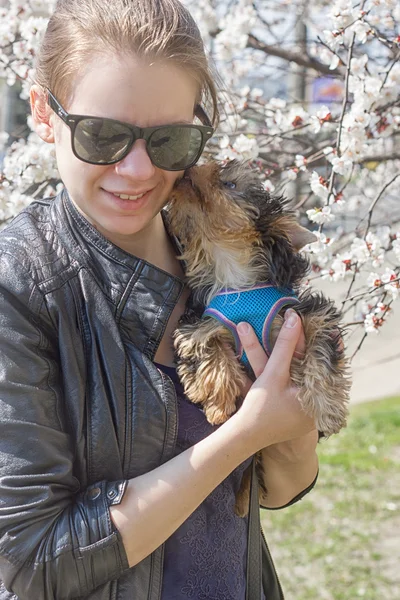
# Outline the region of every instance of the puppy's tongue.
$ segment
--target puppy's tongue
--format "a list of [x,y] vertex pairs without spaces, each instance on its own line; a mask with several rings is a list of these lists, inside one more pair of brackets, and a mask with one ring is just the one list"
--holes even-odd
[[185,174],[182,178],[177,181],[175,185],[192,185],[192,181],[190,177],[186,172]]

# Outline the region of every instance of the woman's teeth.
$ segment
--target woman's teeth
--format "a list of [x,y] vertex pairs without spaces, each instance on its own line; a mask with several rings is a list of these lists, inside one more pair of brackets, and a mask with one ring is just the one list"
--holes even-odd
[[144,193],[136,196],[125,195],[121,194],[114,194],[118,197],[123,200],[137,200],[143,197],[145,195]]

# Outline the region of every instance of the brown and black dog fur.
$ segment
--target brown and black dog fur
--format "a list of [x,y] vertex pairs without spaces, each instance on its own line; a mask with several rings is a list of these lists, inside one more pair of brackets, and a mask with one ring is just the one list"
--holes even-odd
[[[294,213],[288,207],[288,201],[280,197],[272,197],[263,187],[257,175],[242,163],[234,160],[223,166],[214,161],[189,169],[173,190],[168,215],[171,229],[181,243],[183,252],[180,258],[185,262],[187,282],[199,304],[206,305],[214,295],[225,289],[248,289],[259,283],[269,282],[279,288],[292,288],[301,301],[294,307],[302,320],[306,345],[303,359],[293,358],[290,376],[299,389],[299,400],[305,412],[314,418],[317,429],[327,436],[337,432],[346,425],[350,383],[342,336],[341,315],[332,302],[319,293],[300,289],[309,268],[308,260],[298,251],[304,246],[315,240],[315,236],[297,223]],[[221,424],[239,408],[242,399],[246,372],[235,356],[235,343],[231,332],[213,317],[199,315],[182,319],[174,337],[178,372],[187,396],[192,402],[201,404],[208,421],[213,424]],[[249,472],[243,479],[236,505],[236,513],[243,516],[247,513],[249,490]],[[283,316],[277,315],[273,323],[272,335],[274,342],[283,323]],[[266,493],[258,459],[261,501]]]

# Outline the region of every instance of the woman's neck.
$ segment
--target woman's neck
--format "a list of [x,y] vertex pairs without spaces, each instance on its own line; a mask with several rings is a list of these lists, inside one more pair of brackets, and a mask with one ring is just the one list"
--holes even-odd
[[142,259],[171,274],[179,278],[184,278],[184,273],[181,262],[177,258],[177,254],[165,227],[163,218],[161,212],[156,215],[144,229],[132,235],[125,235],[104,231],[98,224],[93,222],[73,200],[72,201],[79,212],[103,235],[111,242],[120,248],[138,258]]
[[176,257],[176,253],[165,226],[160,212],[151,222],[146,229],[139,232],[130,238],[128,236],[118,237],[110,240],[124,250],[168,272],[177,277],[182,278],[184,275],[181,263]]

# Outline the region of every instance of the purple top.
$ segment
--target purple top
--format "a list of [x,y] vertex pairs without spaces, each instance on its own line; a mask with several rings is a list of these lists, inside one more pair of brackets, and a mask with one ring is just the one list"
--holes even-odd
[[[252,459],[248,459],[238,467],[216,488],[165,543],[164,572],[161,600],[186,600],[190,598],[194,600],[245,600],[246,590],[247,518],[237,517],[234,512],[235,496],[240,485],[242,473]],[[168,375],[175,384],[178,404],[178,431],[175,455],[189,448],[213,432],[217,427],[208,423],[201,408],[186,399],[175,369],[159,364],[155,365]]]

